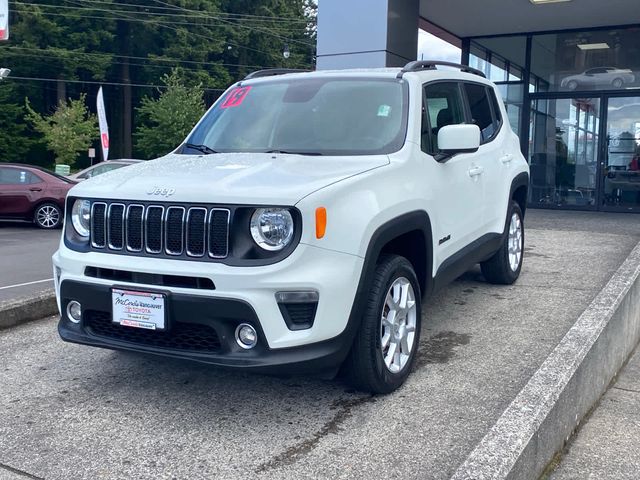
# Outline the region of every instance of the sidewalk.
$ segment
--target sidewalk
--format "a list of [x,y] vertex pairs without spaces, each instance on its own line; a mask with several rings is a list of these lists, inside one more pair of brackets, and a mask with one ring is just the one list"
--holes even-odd
[[603,397],[600,403],[573,439],[563,454],[558,466],[547,478],[551,480],[615,479],[616,480],[640,478],[640,403],[640,351],[637,350],[619,376]]

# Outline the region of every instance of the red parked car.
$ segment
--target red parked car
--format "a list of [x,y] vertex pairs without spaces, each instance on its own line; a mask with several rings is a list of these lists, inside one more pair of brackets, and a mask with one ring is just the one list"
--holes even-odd
[[39,228],[50,229],[61,227],[63,222],[64,203],[68,190],[77,183],[39,167],[27,165],[6,163],[0,163],[0,220],[20,220],[33,221]]

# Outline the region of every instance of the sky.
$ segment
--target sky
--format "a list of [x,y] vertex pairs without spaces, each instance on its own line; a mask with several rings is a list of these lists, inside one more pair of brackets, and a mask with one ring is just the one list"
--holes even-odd
[[459,48],[433,35],[422,30],[419,30],[418,43],[418,58],[419,60],[423,59],[421,54],[424,54],[424,60],[440,60],[460,63],[461,59],[461,52]]

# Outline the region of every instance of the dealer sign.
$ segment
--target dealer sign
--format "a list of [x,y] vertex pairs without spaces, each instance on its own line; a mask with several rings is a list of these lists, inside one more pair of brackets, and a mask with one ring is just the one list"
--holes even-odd
[[0,40],[9,40],[9,19],[8,0],[0,0]]

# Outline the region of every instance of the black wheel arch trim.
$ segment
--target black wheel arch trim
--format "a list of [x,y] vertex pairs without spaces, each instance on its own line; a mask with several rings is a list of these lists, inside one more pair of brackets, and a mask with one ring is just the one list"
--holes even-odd
[[346,327],[344,331],[339,335],[343,340],[343,345],[348,346],[344,350],[344,358],[348,354],[351,345],[360,326],[365,306],[365,299],[368,292],[368,288],[374,277],[376,265],[385,245],[403,235],[416,230],[421,231],[425,239],[426,258],[425,272],[425,291],[419,292],[424,299],[433,291],[434,284],[432,274],[433,251],[432,247],[433,243],[431,221],[426,211],[422,210],[416,210],[402,215],[391,220],[378,227],[372,235],[367,248],[360,278]]
[[[517,189],[521,187],[525,187],[528,194],[529,184],[529,179],[530,177],[528,172],[521,172],[512,180],[509,195],[509,203],[513,198],[514,194]],[[521,207],[522,213],[524,218],[526,207],[526,199],[524,203]]]

